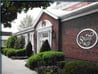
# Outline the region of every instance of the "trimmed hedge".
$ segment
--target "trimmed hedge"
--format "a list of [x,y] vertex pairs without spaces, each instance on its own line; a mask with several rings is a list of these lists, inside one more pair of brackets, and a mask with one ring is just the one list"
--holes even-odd
[[7,56],[10,57],[12,56],[16,56],[16,50],[12,49],[14,50],[8,50],[6,53]]
[[22,48],[20,49],[24,48],[25,43],[25,39],[22,35],[21,37],[17,37],[16,41],[15,42],[14,48],[17,49]]
[[26,50],[24,49],[19,49],[21,50],[17,50],[16,55],[17,56],[25,56],[26,54]]
[[37,67],[44,66],[45,65],[46,66],[50,65],[54,65],[59,61],[63,61],[64,60],[64,56],[63,52],[53,51],[48,51],[46,52],[42,52],[34,55],[29,58],[26,65],[30,68],[33,69]]
[[4,48],[6,49],[2,49],[2,53],[7,56],[9,57],[16,56],[26,56],[26,50],[24,49],[18,49],[20,50],[16,49],[18,50],[11,48]]
[[26,47],[26,54],[29,58],[32,54],[33,56],[32,45],[30,41],[29,41]]
[[64,74],[98,74],[98,65],[94,63],[83,61],[73,61],[66,63],[65,67],[64,70],[65,68]]
[[5,56],[6,54],[9,50],[13,50],[13,48],[4,48],[3,50],[2,48],[2,52]]
[[15,36],[11,36],[11,38],[10,36],[6,42],[6,47],[9,48],[14,48],[15,43],[17,39],[17,37]]
[[63,61],[64,60],[64,56],[63,52],[53,51],[49,51],[51,52],[47,52],[43,53],[42,59],[43,58],[45,62],[45,65],[54,65],[59,61]]
[[51,50],[48,40],[45,40],[40,49],[40,52],[50,51]]
[[20,47],[20,38],[17,38],[15,42],[14,48],[17,49],[21,48]]

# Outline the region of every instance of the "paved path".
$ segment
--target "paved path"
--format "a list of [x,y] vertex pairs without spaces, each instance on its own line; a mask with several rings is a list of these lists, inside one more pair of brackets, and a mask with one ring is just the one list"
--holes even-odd
[[13,60],[9,58],[5,57],[7,56],[2,55],[2,74],[38,74],[36,72],[31,70],[26,67],[25,68],[25,64],[24,60]]

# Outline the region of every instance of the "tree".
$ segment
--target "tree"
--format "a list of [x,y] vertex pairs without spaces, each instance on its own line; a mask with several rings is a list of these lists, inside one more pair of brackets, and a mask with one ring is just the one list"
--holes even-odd
[[26,15],[26,18],[25,16],[21,22],[20,20],[20,24],[18,29],[20,30],[26,27],[27,27],[31,26],[33,22],[33,17],[32,19],[31,15]]
[[24,48],[25,43],[25,39],[22,35],[21,37],[17,37],[17,41],[16,39],[14,47],[15,49],[19,49],[22,48],[20,49]]
[[45,40],[43,44],[42,45],[41,50],[40,48],[40,52],[49,51],[51,50],[50,46],[48,42],[48,40]]
[[37,1],[39,2],[35,1],[36,2],[32,1],[15,1],[3,0],[0,5],[1,7],[1,24],[2,22],[4,26],[7,27],[11,27],[11,23],[17,16],[17,12],[22,12],[20,11],[24,9],[26,12],[29,8],[38,7],[42,7],[43,6],[45,8],[51,4],[47,1]]
[[25,40],[24,36],[21,36],[20,39],[20,48],[24,48],[25,44]]
[[9,37],[6,43],[6,47],[9,48],[14,48],[15,43],[17,39],[17,37],[16,36],[13,36]]
[[14,47],[15,49],[19,49],[20,47],[20,38],[17,37],[16,41],[15,42]]
[[26,47],[26,54],[29,58],[33,53],[32,48],[32,45],[30,41],[29,41]]

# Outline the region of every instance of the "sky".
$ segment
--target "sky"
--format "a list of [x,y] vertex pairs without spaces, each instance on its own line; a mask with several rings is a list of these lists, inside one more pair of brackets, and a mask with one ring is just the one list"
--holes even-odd
[[2,31],[15,33],[19,31],[18,28],[19,25],[21,20],[27,15],[31,15],[33,19],[32,20],[36,19],[36,18],[40,12],[41,10],[41,8],[32,8],[34,9],[29,9],[26,14],[25,12],[24,14],[23,10],[21,13],[17,13],[17,17],[11,24],[12,27],[10,28],[8,27],[4,28],[3,24],[2,26]]

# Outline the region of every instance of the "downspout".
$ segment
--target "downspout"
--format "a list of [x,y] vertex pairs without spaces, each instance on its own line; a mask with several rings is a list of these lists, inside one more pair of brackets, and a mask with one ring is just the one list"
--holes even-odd
[[61,51],[62,49],[62,31],[61,33],[62,27],[62,23],[60,17],[58,20],[58,51]]

